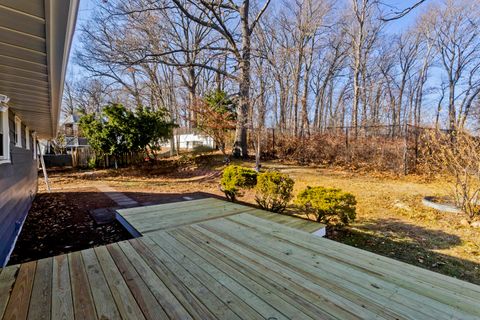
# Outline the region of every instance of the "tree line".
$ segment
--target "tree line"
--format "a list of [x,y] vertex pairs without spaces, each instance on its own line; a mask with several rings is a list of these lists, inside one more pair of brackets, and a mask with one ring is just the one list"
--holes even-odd
[[[427,125],[450,129],[477,129],[480,116],[480,9],[475,0],[418,1],[410,7],[396,8],[378,0],[256,0],[112,0],[98,5],[90,19],[80,27],[78,38],[81,44],[75,53],[75,63],[82,69],[85,77],[68,80],[65,91],[64,110],[68,113],[79,109],[87,113],[101,113],[102,106],[111,102],[137,106],[148,106],[153,110],[165,110],[170,121],[182,126],[191,126],[198,123],[198,101],[216,92],[225,92],[235,105],[235,139],[233,154],[246,157],[249,137],[254,141],[266,126],[295,137],[306,137],[333,127],[351,127],[355,136],[375,126],[391,126],[393,136],[402,134],[408,125],[420,126]],[[406,26],[405,19],[413,16],[415,21]]]

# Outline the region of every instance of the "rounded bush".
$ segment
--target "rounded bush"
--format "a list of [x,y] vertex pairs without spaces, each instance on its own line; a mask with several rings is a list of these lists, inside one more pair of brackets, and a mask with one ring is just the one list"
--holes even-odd
[[264,209],[274,212],[282,212],[286,209],[287,203],[291,200],[294,182],[288,175],[275,171],[269,171],[260,174],[257,179],[256,194],[256,202]]
[[249,189],[254,188],[257,182],[257,177],[258,173],[252,169],[234,165],[229,165],[224,169],[221,181],[220,182],[222,191],[224,192],[228,200],[234,202],[235,200],[240,194],[241,189]]
[[308,187],[297,195],[296,204],[298,205],[309,214],[313,214],[316,221],[332,225],[342,226],[347,225],[355,220],[356,214],[356,206],[357,202],[355,198],[351,193],[343,192],[342,190],[334,188],[326,188],[319,186],[315,187]]

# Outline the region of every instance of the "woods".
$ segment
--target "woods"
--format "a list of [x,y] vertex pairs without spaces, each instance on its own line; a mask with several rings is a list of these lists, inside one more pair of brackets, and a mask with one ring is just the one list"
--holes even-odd
[[[68,83],[64,105],[67,112],[79,108],[98,113],[107,102],[149,106],[153,110],[167,109],[169,120],[183,127],[194,127],[197,122],[198,99],[202,99],[215,90],[225,91],[236,106],[235,139],[228,148],[238,157],[247,157],[249,147],[259,155],[266,128],[272,128],[285,136],[303,139],[318,134],[351,128],[349,134],[355,138],[375,136],[379,128],[393,138],[405,136],[408,126],[476,131],[479,127],[480,105],[480,11],[474,0],[420,1],[411,7],[393,7],[377,0],[350,0],[338,1],[320,0],[272,1],[116,0],[102,3],[79,31],[81,46],[75,53],[75,61],[88,75],[88,79],[76,78]],[[415,15],[407,26],[402,19]]]

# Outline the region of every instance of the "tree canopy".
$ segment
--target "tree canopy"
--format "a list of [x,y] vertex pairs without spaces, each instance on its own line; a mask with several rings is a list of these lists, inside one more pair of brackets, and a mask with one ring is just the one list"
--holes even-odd
[[145,151],[147,155],[153,154],[153,151],[159,149],[159,144],[167,139],[172,135],[172,131],[174,124],[166,118],[164,111],[152,111],[145,107],[139,106],[135,111],[131,111],[121,104],[111,104],[103,108],[101,114],[84,114],[80,120],[80,127],[88,140],[90,145],[98,155],[105,156],[113,156],[117,157],[124,153],[131,152]]
[[229,133],[236,128],[235,127],[237,116],[236,109],[237,107],[235,103],[231,100],[226,92],[221,90],[216,90],[207,94],[203,99],[199,99],[192,109],[195,115],[192,121],[196,128],[212,138],[221,151],[226,156],[225,146]]

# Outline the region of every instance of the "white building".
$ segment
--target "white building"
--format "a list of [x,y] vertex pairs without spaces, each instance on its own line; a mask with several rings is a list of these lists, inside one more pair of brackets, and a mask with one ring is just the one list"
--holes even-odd
[[[214,140],[210,137],[204,134],[198,133],[191,129],[185,128],[180,128],[176,130],[174,137],[175,146],[182,150],[192,150],[199,147],[204,147],[208,148],[215,149],[216,147]],[[170,148],[170,142],[166,142],[161,144],[161,146],[166,148]]]

